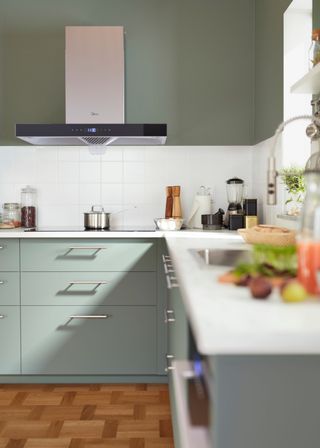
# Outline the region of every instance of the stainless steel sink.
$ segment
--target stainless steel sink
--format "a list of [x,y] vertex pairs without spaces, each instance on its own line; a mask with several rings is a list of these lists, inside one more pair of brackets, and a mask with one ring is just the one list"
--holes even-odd
[[206,265],[219,266],[230,266],[232,267],[240,263],[248,263],[252,261],[250,250],[234,249],[227,250],[223,249],[205,249],[203,250],[194,250],[197,256],[201,256],[200,257]]

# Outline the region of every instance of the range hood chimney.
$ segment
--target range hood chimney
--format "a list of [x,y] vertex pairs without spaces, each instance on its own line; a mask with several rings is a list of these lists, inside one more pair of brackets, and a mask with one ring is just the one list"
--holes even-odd
[[66,124],[16,124],[16,137],[28,143],[35,145],[124,145],[160,145],[165,144],[167,136],[167,124],[133,124],[125,123],[125,101],[124,88],[125,82],[124,65],[124,28],[119,26],[67,26],[66,31],[65,64],[66,69],[65,78]]

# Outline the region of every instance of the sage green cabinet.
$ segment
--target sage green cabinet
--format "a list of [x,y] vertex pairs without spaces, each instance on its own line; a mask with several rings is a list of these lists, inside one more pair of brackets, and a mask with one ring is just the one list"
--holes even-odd
[[180,292],[179,288],[174,288],[170,290],[168,298],[167,318],[168,330],[168,354],[172,355],[174,360],[184,360],[188,359],[189,338],[188,337],[188,323],[185,309]]
[[19,271],[19,239],[0,239],[0,271]]
[[134,271],[156,271],[156,243],[151,239],[140,240],[130,239],[46,239],[42,240],[21,240],[21,270],[26,271]]
[[20,305],[20,283],[19,272],[0,272],[0,305]]
[[20,374],[20,306],[4,306],[0,305],[0,374]]
[[[87,272],[22,272],[21,277],[21,301],[22,305],[156,305],[157,291],[156,272],[101,272],[97,273]],[[1,284],[0,286],[0,301],[1,299]]]
[[157,359],[156,322],[156,307],[138,307],[126,306],[121,307],[109,306],[90,307],[86,306],[48,306],[44,307],[36,306],[22,306],[22,374],[116,374],[137,375],[156,374]]

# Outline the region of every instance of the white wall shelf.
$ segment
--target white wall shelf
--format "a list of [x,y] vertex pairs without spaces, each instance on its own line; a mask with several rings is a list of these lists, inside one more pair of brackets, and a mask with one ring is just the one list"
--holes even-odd
[[310,71],[295,83],[290,89],[291,93],[314,94],[320,94],[320,63],[319,63],[310,70]]

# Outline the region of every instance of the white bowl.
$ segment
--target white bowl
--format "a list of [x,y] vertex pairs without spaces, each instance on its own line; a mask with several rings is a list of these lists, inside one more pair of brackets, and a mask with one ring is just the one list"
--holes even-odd
[[164,231],[175,231],[180,230],[183,224],[183,219],[181,218],[155,218],[154,221],[156,225],[157,229]]

